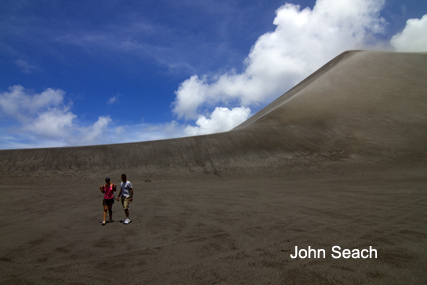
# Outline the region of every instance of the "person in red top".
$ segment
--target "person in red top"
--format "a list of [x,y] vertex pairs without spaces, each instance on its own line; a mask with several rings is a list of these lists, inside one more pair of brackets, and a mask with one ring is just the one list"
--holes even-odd
[[116,186],[114,183],[110,183],[110,179],[108,176],[105,180],[106,184],[101,186],[100,185],[100,190],[103,194],[104,192],[103,205],[104,210],[103,215],[103,220],[102,225],[104,226],[106,222],[107,210],[109,211],[109,215],[110,219],[109,222],[113,222],[112,217],[113,212],[112,211],[112,206],[114,203],[114,193],[112,193],[116,191]]

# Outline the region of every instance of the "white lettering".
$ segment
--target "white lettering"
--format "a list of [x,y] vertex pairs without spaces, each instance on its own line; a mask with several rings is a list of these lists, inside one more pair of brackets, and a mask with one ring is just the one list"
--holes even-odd
[[349,249],[345,249],[341,250],[340,246],[335,246],[331,248],[333,253],[331,256],[336,259],[343,257],[343,258],[347,259],[351,258],[356,259],[361,258],[365,259],[370,258],[377,258],[377,250],[371,247],[370,245],[369,249],[361,249],[363,250],[355,249],[351,250]]
[[363,249],[361,252],[362,259],[363,257],[365,259],[369,257],[369,255],[366,255],[365,257],[364,252],[368,252],[368,250],[367,249]]
[[307,250],[303,249],[302,248],[299,252],[299,257],[305,259],[307,256],[308,255]]
[[295,248],[295,254],[294,255],[290,254],[290,257],[293,259],[297,258],[298,247],[296,245]]
[[372,258],[372,254],[374,251],[375,255],[375,258],[377,258],[377,250],[372,248],[372,246],[370,246],[370,258]]
[[353,249],[351,257],[354,259],[360,258],[360,251],[357,249]]
[[299,258],[305,259],[306,258],[325,258],[326,256],[326,251],[323,249],[312,249],[311,246],[308,246],[308,249],[298,249],[298,246],[295,246],[295,252],[294,254],[290,254],[290,256],[292,259]]
[[[318,252],[318,258],[327,258],[326,257],[326,253],[324,249],[319,249]],[[322,253],[322,257],[321,257],[321,253]]]
[[333,258],[337,259],[341,257],[341,251],[340,253],[341,248],[338,246],[334,246],[332,249],[333,252],[338,254],[337,255],[337,256],[333,254],[332,255]]
[[342,256],[346,259],[350,258],[351,254],[351,251],[348,249],[344,249],[342,253]]

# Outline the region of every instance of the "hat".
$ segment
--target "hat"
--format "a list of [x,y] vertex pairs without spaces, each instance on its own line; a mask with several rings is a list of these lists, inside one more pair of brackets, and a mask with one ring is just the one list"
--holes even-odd
[[105,181],[110,181],[110,179],[111,178],[107,177],[106,176]]

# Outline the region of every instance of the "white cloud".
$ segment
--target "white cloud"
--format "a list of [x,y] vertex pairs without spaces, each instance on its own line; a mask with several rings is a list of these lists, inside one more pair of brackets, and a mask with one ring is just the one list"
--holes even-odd
[[128,135],[129,141],[146,141],[159,140],[171,138],[182,137],[183,133],[182,126],[176,121],[172,121],[167,123],[159,124],[143,124],[136,128],[133,128],[134,132]]
[[427,52],[427,14],[420,19],[409,19],[406,24],[406,26],[402,32],[393,36],[391,40],[391,44],[395,49],[396,51],[403,52]]
[[185,135],[183,128],[177,121],[166,122],[168,123],[156,124],[149,124],[145,123],[130,125],[119,126],[114,128],[109,134],[112,139],[110,143],[123,143],[145,141],[150,141],[159,140],[182,137]]
[[21,59],[19,59],[15,61],[15,64],[25,73],[33,73],[31,72],[36,71],[40,70],[39,67],[32,65],[26,61]]
[[57,147],[81,145],[119,143],[142,141],[159,140],[177,137],[181,137],[185,135],[182,125],[175,121],[161,124],[150,124],[144,123],[126,126],[116,126],[109,128],[114,121],[108,116],[100,116],[97,121],[92,124],[82,124],[77,115],[70,111],[70,107],[64,104],[65,92],[59,89],[55,90],[49,88],[38,94],[34,94],[20,86],[13,86],[6,92],[0,93],[0,119],[7,123],[0,126],[0,148],[23,148],[46,147]]
[[44,137],[53,138],[63,137],[67,136],[73,126],[73,121],[77,116],[70,112],[65,109],[53,109],[44,112],[35,117],[33,121],[29,124],[26,125],[22,128],[26,131],[29,131],[33,133]]
[[70,138],[69,142],[75,145],[100,144],[111,143],[111,138],[107,134],[107,128],[109,124],[112,120],[109,116],[105,117],[100,116],[94,124],[88,127],[79,127],[77,137]]
[[126,129],[122,126],[117,126],[119,127],[114,128],[114,132],[115,136],[120,136],[125,130]]
[[200,79],[195,75],[190,78],[182,83],[177,91],[175,92],[177,96],[174,105],[174,111],[178,116],[178,118],[193,119],[198,118],[197,109],[207,99],[205,94],[207,93],[208,87],[205,83],[205,79]]
[[97,121],[93,124],[88,126],[79,125],[76,121],[78,116],[71,112],[69,106],[64,105],[64,98],[65,92],[59,89],[56,90],[49,88],[39,94],[32,94],[22,86],[14,86],[9,88],[8,92],[0,93],[0,108],[3,119],[13,122],[8,129],[3,129],[0,141],[5,144],[13,137],[16,142],[15,146],[39,146],[41,141],[45,143],[43,146],[56,146],[73,145],[96,144],[108,143],[111,139],[107,134],[107,127],[111,120],[109,117],[99,117]]
[[115,96],[113,97],[112,97],[108,100],[107,104],[111,105],[117,102],[118,100],[119,99]]
[[56,107],[62,105],[65,92],[59,89],[55,90],[48,88],[42,93],[33,95],[27,94],[27,91],[21,86],[18,85],[9,87],[9,92],[0,93],[0,108],[4,116],[13,118],[23,123],[27,122],[33,119],[34,114],[44,111],[49,107]]
[[187,126],[184,130],[187,135],[191,136],[209,134],[228,131],[240,124],[244,122],[249,116],[251,112],[250,108],[243,107],[230,109],[222,107],[217,107],[212,113],[208,119],[204,116],[200,116],[196,122],[196,126]]
[[230,102],[236,102],[242,106],[249,106],[267,102],[282,94],[338,54],[346,50],[353,49],[366,48],[372,35],[383,32],[386,21],[379,16],[379,12],[384,4],[384,0],[318,0],[312,10],[308,8],[301,10],[298,5],[286,4],[278,9],[273,23],[277,26],[274,32],[267,33],[258,38],[244,63],[246,67],[242,73],[232,71],[214,76],[200,76],[195,75],[181,83],[176,93],[173,112],[178,118],[191,119],[197,118],[201,108],[221,104],[229,106]]
[[114,96],[110,98],[109,99],[107,102],[107,104],[111,105],[115,103],[118,103],[119,101],[119,97],[120,97],[124,96],[118,92],[116,92],[118,93]]

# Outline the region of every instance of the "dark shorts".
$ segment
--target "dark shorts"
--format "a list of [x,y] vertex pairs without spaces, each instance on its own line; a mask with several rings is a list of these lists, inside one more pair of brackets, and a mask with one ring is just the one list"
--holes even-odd
[[103,199],[103,205],[109,205],[107,206],[114,204],[114,198],[110,199]]

